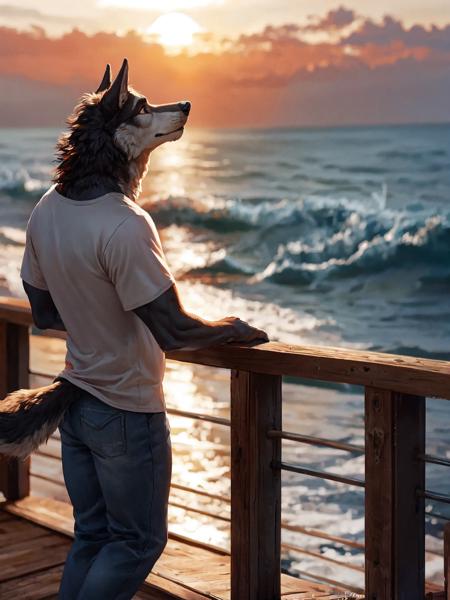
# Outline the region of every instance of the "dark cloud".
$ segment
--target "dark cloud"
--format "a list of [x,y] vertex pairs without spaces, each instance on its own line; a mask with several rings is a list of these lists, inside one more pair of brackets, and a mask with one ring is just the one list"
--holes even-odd
[[323,18],[309,17],[312,21],[305,25],[293,23],[288,23],[278,26],[266,26],[264,31],[248,35],[246,33],[239,36],[238,41],[244,45],[249,46],[270,42],[277,42],[296,39],[300,39],[302,33],[313,31],[321,31],[328,32],[341,30],[354,22],[357,18],[356,13],[352,10],[342,6],[336,9],[330,10]]
[[[358,47],[370,44],[378,46],[385,46],[400,43],[410,48],[417,47],[427,48],[446,52],[450,50],[450,24],[440,27],[433,25],[428,28],[421,25],[414,25],[407,29],[400,20],[390,16],[386,16],[379,22],[361,17],[352,10],[342,6],[328,12],[324,17],[304,25],[290,23],[279,26],[268,26],[261,32],[249,35],[241,35],[237,40],[237,44],[246,48],[252,48],[263,47],[268,44],[277,44],[296,41],[301,41],[303,34],[310,32],[337,33],[341,44]],[[345,29],[352,25],[350,33]]]
[[367,44],[386,45],[390,44],[394,41],[401,42],[410,47],[415,46],[419,46],[442,50],[450,50],[450,24],[441,28],[434,25],[427,29],[421,25],[415,25],[408,29],[398,20],[390,16],[385,16],[381,22],[377,23],[369,19],[364,20],[357,29],[342,40],[343,43],[357,46]]
[[357,16],[354,10],[341,6],[336,9],[331,10],[321,19],[306,26],[304,29],[315,31],[322,31],[339,30],[344,28],[351,24],[356,20]]

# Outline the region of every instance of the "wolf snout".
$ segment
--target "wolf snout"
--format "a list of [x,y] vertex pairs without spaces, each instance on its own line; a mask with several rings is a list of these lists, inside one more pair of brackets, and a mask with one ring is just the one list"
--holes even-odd
[[184,101],[186,102],[180,102],[179,105],[180,109],[186,116],[190,114],[189,113],[191,108],[191,103],[188,101]]

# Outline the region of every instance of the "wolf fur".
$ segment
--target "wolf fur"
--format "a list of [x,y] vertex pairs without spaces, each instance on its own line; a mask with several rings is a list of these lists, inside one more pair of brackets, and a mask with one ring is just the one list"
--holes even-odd
[[21,389],[8,394],[0,404],[0,453],[25,459],[42,444],[47,441],[49,437],[56,429],[62,420],[65,412],[77,397],[80,389],[61,377],[49,385],[33,389]]
[[96,92],[84,94],[68,119],[69,131],[60,136],[57,146],[57,156],[59,161],[53,180],[63,195],[70,197],[78,197],[87,191],[98,186],[122,192],[136,202],[141,190],[141,183],[147,172],[150,154],[154,149],[165,142],[178,140],[182,135],[190,107],[190,102],[180,102],[163,105],[150,105],[146,98],[128,85],[128,65],[126,58],[116,79],[107,89],[109,68],[108,64],[102,83]]
[[[56,146],[58,163],[53,180],[63,195],[82,201],[99,190],[120,191],[135,202],[140,194],[142,178],[147,174],[150,152],[163,143],[180,139],[189,113],[190,102],[181,102],[164,105],[150,105],[146,98],[128,85],[128,63],[125,58],[115,81],[111,84],[111,70],[108,64],[97,92],[84,94],[67,121],[69,130],[61,135]],[[65,379],[58,376],[51,385],[33,389],[21,389],[8,394],[0,404],[0,453],[25,459],[50,437],[61,422],[67,409],[78,397],[81,389]]]

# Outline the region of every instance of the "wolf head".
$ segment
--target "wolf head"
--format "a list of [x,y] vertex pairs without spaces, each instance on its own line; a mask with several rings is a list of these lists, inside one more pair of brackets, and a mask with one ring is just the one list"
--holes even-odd
[[102,93],[99,105],[111,130],[114,134],[114,140],[118,147],[125,151],[129,159],[135,159],[144,152],[153,150],[164,142],[177,140],[181,137],[190,111],[190,103],[186,101],[162,105],[152,105],[148,102],[146,97],[140,94],[130,87],[128,83],[128,60],[124,59],[122,66],[116,78],[112,84],[110,79],[111,75],[110,66],[108,65],[97,93]]
[[128,84],[128,60],[124,59],[120,70],[113,82],[111,80],[111,67],[107,65],[101,82],[96,91],[84,95],[68,120],[69,130],[60,137],[57,147],[59,163],[53,180],[62,188],[64,194],[70,196],[72,192],[85,190],[94,182],[101,180],[106,184],[118,187],[126,194],[136,200],[141,190],[141,182],[147,170],[149,155],[155,148],[168,141],[175,141],[182,137],[191,106],[189,102],[184,101],[161,105],[150,104],[145,96],[139,93]]

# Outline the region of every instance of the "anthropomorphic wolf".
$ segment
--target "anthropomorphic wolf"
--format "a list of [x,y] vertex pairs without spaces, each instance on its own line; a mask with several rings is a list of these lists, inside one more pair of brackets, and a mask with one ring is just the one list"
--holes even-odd
[[165,366],[165,352],[172,349],[195,349],[228,342],[268,342],[267,334],[234,316],[211,322],[184,311],[173,274],[167,263],[157,230],[151,216],[136,203],[152,151],[161,144],[181,138],[190,110],[189,101],[155,106],[128,85],[128,64],[126,59],[112,84],[109,64],[97,92],[84,94],[68,121],[69,128],[57,142],[58,162],[52,185],[35,206],[28,222],[21,275],[37,328],[67,331],[67,351],[65,367],[49,386],[15,391],[0,402],[0,453],[23,458],[32,453],[58,427],[61,435],[64,480],[74,509],[75,538],[65,564],[59,595],[60,600],[124,600],[132,598],[164,549],[168,534],[167,511],[172,465],[170,431],[162,385]]

